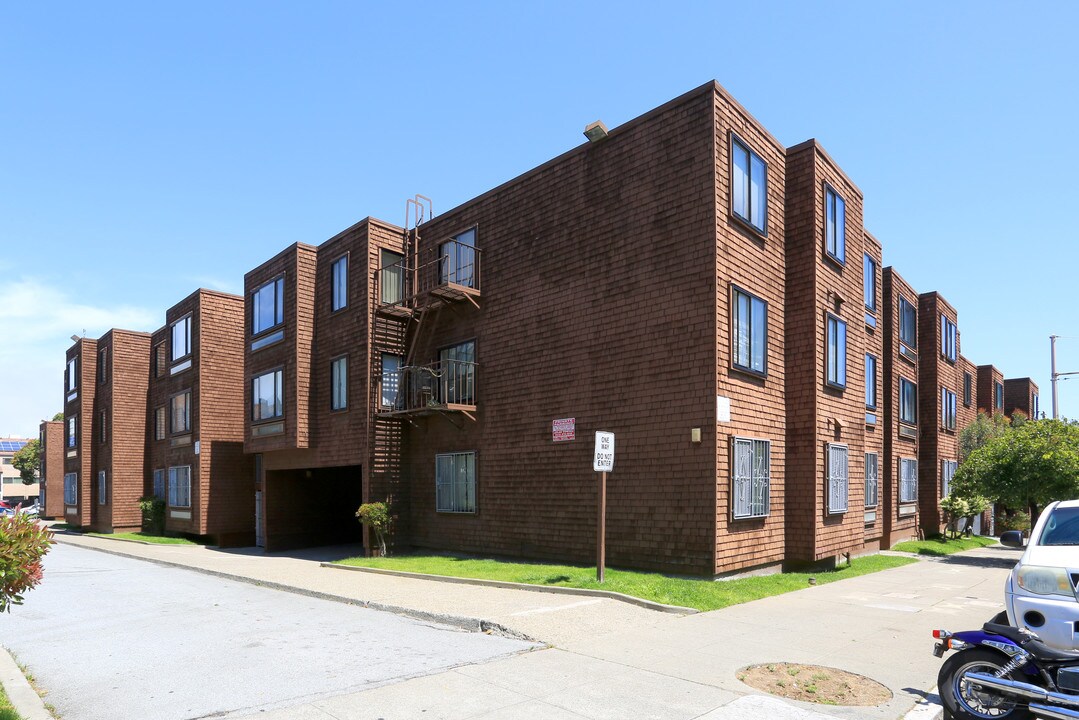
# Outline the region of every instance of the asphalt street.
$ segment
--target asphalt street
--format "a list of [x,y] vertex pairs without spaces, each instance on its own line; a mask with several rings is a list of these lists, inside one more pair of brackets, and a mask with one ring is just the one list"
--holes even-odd
[[312,598],[70,546],[57,544],[46,557],[44,582],[26,596],[26,604],[0,617],[0,637],[19,662],[29,667],[64,720],[184,720],[208,717],[235,717],[375,688],[382,685],[507,656],[536,647],[530,643],[452,629],[342,603]]

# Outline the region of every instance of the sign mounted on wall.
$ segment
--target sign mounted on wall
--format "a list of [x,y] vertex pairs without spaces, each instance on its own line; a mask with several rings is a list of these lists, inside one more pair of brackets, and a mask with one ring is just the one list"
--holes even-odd
[[555,442],[565,442],[575,440],[575,418],[565,418],[561,419],[556,419],[552,421],[552,440]]

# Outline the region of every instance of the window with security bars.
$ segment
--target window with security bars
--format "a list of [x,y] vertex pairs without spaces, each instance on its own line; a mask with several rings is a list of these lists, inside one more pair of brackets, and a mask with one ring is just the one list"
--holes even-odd
[[97,490],[98,498],[98,504],[103,505],[107,504],[107,478],[106,471],[98,471],[98,486]]
[[68,473],[64,475],[64,501],[66,505],[77,505],[77,473]]
[[174,507],[191,507],[191,466],[175,466],[168,469],[168,505]]
[[865,507],[869,508],[877,506],[879,501],[879,458],[877,453],[865,453]]
[[899,491],[899,499],[900,503],[916,502],[917,498],[918,475],[917,466],[917,459],[901,458],[899,472],[900,476]]
[[733,484],[732,495],[733,515],[734,519],[761,517],[767,517],[769,510],[770,468],[770,441],[764,440],[733,438]]
[[848,508],[849,474],[849,465],[848,446],[840,444],[828,444],[828,464],[827,468],[828,482],[828,514],[834,514],[846,512]]
[[476,454],[471,452],[436,455],[436,508],[437,512],[476,513],[476,471],[475,462]]
[[941,497],[944,498],[950,494],[951,484],[957,469],[958,463],[952,460],[942,460],[941,477]]
[[157,498],[164,499],[166,498],[166,486],[165,469],[155,469],[153,472],[153,496]]

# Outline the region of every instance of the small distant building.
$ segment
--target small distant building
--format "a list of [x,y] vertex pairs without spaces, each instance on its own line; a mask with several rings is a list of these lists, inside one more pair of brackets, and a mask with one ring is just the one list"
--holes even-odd
[[0,477],[2,481],[0,494],[3,500],[13,505],[34,503],[39,498],[39,481],[29,485],[23,483],[20,471],[13,466],[14,455],[29,443],[30,439],[22,438],[0,438]]

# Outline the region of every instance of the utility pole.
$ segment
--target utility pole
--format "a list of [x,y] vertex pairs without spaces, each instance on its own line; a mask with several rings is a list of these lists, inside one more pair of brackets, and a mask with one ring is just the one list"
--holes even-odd
[[1059,378],[1067,376],[1079,375],[1079,371],[1059,373],[1056,371],[1055,342],[1060,336],[1050,335],[1051,347],[1051,379],[1053,420],[1058,419],[1058,404],[1057,383]]

